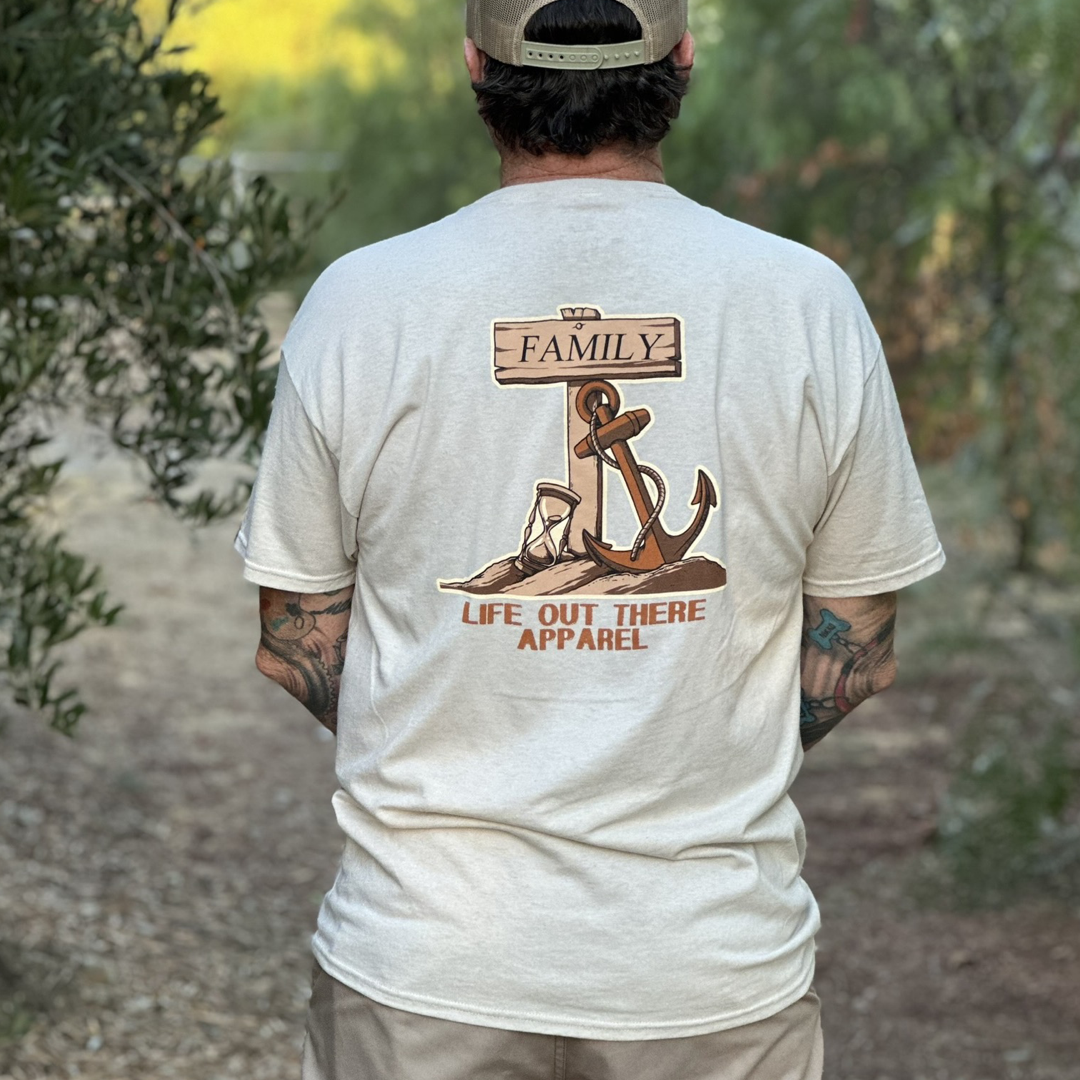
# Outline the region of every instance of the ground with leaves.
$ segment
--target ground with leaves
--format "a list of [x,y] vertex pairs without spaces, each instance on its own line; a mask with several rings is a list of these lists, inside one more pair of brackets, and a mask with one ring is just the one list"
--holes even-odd
[[[312,720],[254,671],[255,590],[241,582],[229,525],[189,533],[144,499],[129,466],[110,454],[98,459],[80,434],[57,507],[74,547],[103,561],[116,596],[128,605],[117,629],[91,631],[73,644],[68,674],[81,683],[94,709],[70,743],[22,715],[12,715],[0,747],[0,1077],[6,1080],[77,1076],[94,1080],[214,1080],[232,1076],[264,1080],[295,1078],[310,969],[308,943],[321,893],[331,882],[340,845],[331,813],[332,744]],[[912,898],[912,866],[926,850],[947,778],[955,721],[985,698],[984,673],[955,666],[934,675],[915,662],[887,696],[867,704],[809,756],[795,792],[810,834],[806,874],[824,910],[817,987],[824,1000],[829,1080],[1076,1080],[1080,1055],[1080,909],[1059,900],[1028,898],[1005,910],[966,914]],[[917,622],[932,593],[916,589],[901,612],[901,652],[914,650]]]

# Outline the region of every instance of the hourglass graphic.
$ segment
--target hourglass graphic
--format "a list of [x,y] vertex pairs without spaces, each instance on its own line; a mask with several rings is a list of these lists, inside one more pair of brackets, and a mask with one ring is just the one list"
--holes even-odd
[[539,482],[536,486],[536,495],[528,521],[525,527],[522,545],[515,562],[516,567],[526,574],[530,575],[555,565],[564,555],[568,543],[570,522],[574,509],[580,501],[580,496],[568,487],[552,482]]

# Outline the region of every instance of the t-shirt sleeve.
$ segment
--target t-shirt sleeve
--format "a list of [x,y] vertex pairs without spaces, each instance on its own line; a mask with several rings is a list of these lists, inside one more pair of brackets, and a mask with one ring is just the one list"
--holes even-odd
[[827,501],[807,551],[802,591],[807,594],[825,597],[854,597],[898,590],[938,571],[945,561],[907,439],[888,366],[880,353],[865,382],[858,425],[846,452],[829,480]]
[[262,456],[248,506],[234,545],[244,560],[244,578],[257,584],[281,590],[305,593],[324,593],[349,585],[355,580],[356,520],[344,507],[339,494],[338,463],[321,433],[309,417],[283,359],[280,365],[274,401]]

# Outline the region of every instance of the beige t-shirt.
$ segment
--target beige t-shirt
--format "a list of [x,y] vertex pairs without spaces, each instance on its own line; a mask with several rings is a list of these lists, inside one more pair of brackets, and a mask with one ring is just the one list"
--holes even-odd
[[696,1035],[752,1022],[777,1012],[806,992],[813,974],[817,906],[802,877],[803,824],[787,793],[802,761],[799,728],[800,595],[857,596],[896,590],[936,571],[944,560],[911,457],[880,343],[850,280],[824,256],[709,211],[660,184],[584,178],[503,188],[434,225],[346,255],[320,277],[290,328],[262,465],[238,542],[248,580],[277,589],[321,593],[356,582],[340,701],[334,805],[346,841],[339,874],[320,911],[314,953],[337,979],[389,1006],[467,1023],[572,1036],[626,1040]]

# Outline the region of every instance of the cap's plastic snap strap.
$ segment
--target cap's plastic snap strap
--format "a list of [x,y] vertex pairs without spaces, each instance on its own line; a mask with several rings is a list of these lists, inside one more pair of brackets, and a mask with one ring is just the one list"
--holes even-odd
[[557,46],[552,44],[523,41],[521,48],[521,65],[557,69],[585,70],[634,66],[646,63],[645,44],[643,40],[596,46],[580,45]]

